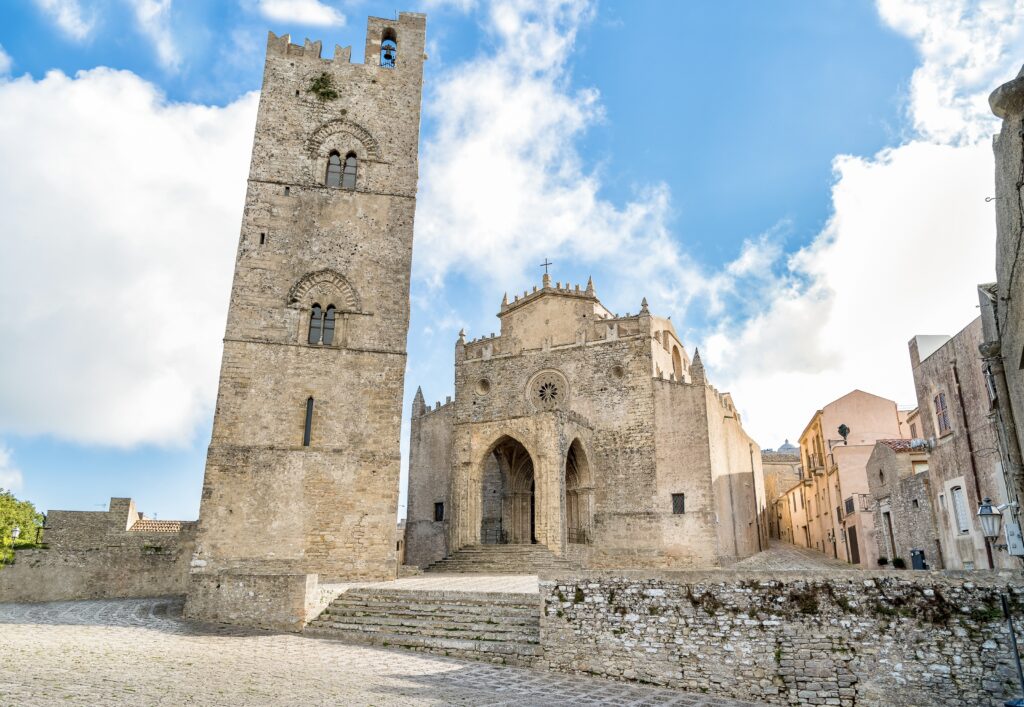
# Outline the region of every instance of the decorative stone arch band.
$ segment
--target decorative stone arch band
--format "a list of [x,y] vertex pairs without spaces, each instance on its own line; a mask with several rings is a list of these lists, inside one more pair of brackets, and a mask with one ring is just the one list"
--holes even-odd
[[332,269],[324,269],[304,275],[288,292],[288,305],[304,305],[314,290],[330,289],[337,297],[335,305],[340,311],[362,313],[362,308],[360,299],[356,291],[342,274]]
[[[337,152],[342,161],[348,155],[354,153],[358,166],[356,172],[356,190],[363,190],[370,187],[368,171],[367,167],[373,163],[384,163],[382,154],[378,141],[362,126],[344,119],[336,119],[323,124],[307,138],[306,148],[309,155],[309,171],[308,178],[312,184],[324,184],[330,153]],[[383,175],[377,175],[378,181]]]
[[565,375],[556,369],[547,369],[535,373],[530,379],[526,387],[525,394],[528,401],[536,410],[541,411],[565,409],[570,401],[571,393],[568,381]]

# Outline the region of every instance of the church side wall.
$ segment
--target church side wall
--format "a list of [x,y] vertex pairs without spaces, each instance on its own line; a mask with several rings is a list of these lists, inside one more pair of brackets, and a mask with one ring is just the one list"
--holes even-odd
[[[452,510],[451,498],[452,446],[454,404],[448,404],[439,409],[429,411],[412,419],[411,430],[405,558],[405,564],[423,567],[442,559],[448,554],[447,536]],[[435,521],[435,504],[439,502],[444,503],[444,521]]]
[[[717,565],[720,561],[716,525],[718,516],[712,479],[710,440],[704,386],[683,384],[654,379],[654,410],[657,468],[657,490],[653,500],[654,509],[660,512],[667,567],[704,567]],[[681,494],[685,496],[685,514],[672,515],[672,494]]]

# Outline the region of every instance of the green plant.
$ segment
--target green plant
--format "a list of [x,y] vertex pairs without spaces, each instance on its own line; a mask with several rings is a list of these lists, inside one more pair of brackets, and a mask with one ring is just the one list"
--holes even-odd
[[337,99],[339,94],[330,75],[324,72],[312,80],[307,92],[312,93],[318,97],[321,101],[328,101]]
[[900,557],[894,557],[892,561],[892,566],[897,569],[906,569],[906,564],[904,559]]
[[888,557],[880,556],[877,561],[879,566],[887,566],[889,562]]
[[790,600],[796,604],[799,612],[806,615],[810,615],[817,614],[819,609],[817,598],[814,591],[809,588],[804,590],[795,590],[791,591],[789,596]]
[[583,603],[585,599],[585,595],[581,588],[577,586],[575,589],[574,599],[574,603]]

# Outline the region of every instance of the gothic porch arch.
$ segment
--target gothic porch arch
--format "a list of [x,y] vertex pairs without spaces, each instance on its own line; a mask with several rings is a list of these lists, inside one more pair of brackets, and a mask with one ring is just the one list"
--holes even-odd
[[576,436],[567,449],[564,467],[564,482],[563,486],[565,539],[569,543],[586,544],[592,541],[594,508],[594,479],[590,459],[580,438]]
[[537,542],[537,492],[535,455],[519,439],[507,434],[502,434],[490,444],[479,462],[480,471],[478,484],[480,516],[479,533],[480,542],[484,544],[529,544]]

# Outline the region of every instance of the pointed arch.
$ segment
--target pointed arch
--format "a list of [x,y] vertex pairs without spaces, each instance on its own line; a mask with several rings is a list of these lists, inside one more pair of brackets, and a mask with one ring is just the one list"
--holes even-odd
[[588,543],[592,540],[593,524],[593,477],[589,459],[579,438],[575,438],[570,445],[566,454],[564,486],[566,540],[570,543]]
[[533,456],[523,443],[509,435],[501,435],[488,448],[481,460],[482,472],[480,479],[481,505],[481,542],[489,544],[523,544],[536,542],[535,466]]

